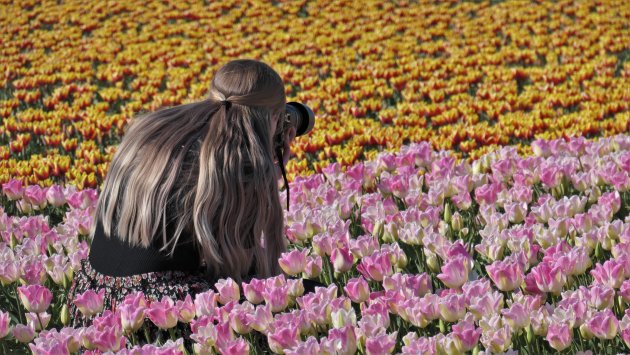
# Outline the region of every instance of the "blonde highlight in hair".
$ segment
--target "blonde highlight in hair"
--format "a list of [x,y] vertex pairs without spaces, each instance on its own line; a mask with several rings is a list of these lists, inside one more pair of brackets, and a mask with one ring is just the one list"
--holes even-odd
[[[280,273],[278,259],[287,246],[284,236],[283,216],[275,173],[271,127],[272,117],[284,108],[286,101],[282,80],[275,71],[264,63],[252,60],[237,60],[224,65],[214,76],[208,99],[161,110],[137,117],[132,122],[115,154],[105,179],[96,210],[96,215],[102,222],[105,233],[109,238],[113,232],[132,245],[149,246],[160,231],[164,250],[169,247],[172,254],[183,231],[193,233],[195,242],[209,278],[231,277],[239,282],[253,268],[257,277],[269,277]],[[171,238],[167,238],[166,225],[173,222],[175,229]],[[95,222],[90,235],[95,232]]]

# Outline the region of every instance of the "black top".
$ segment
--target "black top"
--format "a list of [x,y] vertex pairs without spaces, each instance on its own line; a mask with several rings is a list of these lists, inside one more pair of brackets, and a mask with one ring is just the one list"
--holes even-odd
[[183,231],[172,257],[167,256],[170,248],[162,252],[158,251],[162,244],[161,231],[155,237],[152,245],[147,248],[140,246],[133,247],[122,241],[116,235],[106,238],[101,221],[97,219],[96,231],[90,249],[89,262],[96,271],[105,275],[119,277],[159,271],[178,270],[192,272],[199,271],[199,253],[192,239],[191,235]]
[[[202,271],[199,267],[199,255],[190,234],[183,231],[172,258],[166,257],[167,251],[160,253],[159,248],[162,238],[158,237],[154,239],[153,245],[146,249],[141,247],[132,247],[128,244],[123,242],[116,236],[109,238],[105,236],[103,227],[100,218],[97,222],[96,231],[92,242],[88,259],[93,269],[102,274],[117,277],[128,276],[150,272],[176,270],[191,272]],[[313,280],[303,279],[305,293],[314,292],[316,287],[324,287],[328,286]],[[245,279],[248,281],[253,276],[255,264],[252,263],[249,274]],[[244,294],[241,301],[245,301]]]

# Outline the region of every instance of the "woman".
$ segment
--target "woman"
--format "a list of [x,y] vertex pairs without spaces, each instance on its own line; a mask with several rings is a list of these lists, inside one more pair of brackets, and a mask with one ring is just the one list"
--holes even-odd
[[[74,326],[85,326],[89,323],[71,302],[73,296],[89,290],[105,289],[105,309],[115,308],[127,295],[142,290],[149,299],[158,300],[165,295],[177,300],[210,289],[217,279],[229,277],[239,282],[252,277],[264,278],[280,274],[278,259],[287,246],[283,232],[283,213],[278,191],[279,164],[286,164],[290,154],[289,145],[295,136],[295,128],[283,129],[286,100],[283,82],[277,73],[266,64],[252,60],[235,60],[220,68],[213,79],[209,99],[161,110],[139,117],[132,121],[112,161],[100,194],[91,235],[93,239],[88,259],[82,262],[82,268],[76,272],[69,296],[69,304]],[[273,136],[284,133],[284,155],[280,163],[273,157]]]

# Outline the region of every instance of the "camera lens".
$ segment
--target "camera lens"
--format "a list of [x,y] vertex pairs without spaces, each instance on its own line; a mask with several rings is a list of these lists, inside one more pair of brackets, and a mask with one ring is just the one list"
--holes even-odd
[[291,124],[296,127],[296,136],[300,136],[306,134],[312,130],[314,126],[315,121],[315,117],[313,112],[308,106],[301,103],[295,102],[289,102],[286,106],[286,112],[289,117]]

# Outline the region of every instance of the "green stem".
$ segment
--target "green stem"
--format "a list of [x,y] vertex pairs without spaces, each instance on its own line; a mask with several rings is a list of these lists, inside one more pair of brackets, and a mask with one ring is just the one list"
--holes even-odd
[[19,295],[17,288],[17,284],[14,284],[15,297],[14,298],[17,306],[18,316],[21,323],[24,324],[25,322],[23,318],[21,304],[20,306]]
[[41,320],[39,313],[36,313],[37,317],[40,327],[40,331],[44,330],[45,327],[44,326],[42,321]]
[[136,335],[135,332],[131,332],[131,336],[132,344],[135,345],[133,346],[138,345],[138,340]]
[[329,260],[327,259],[323,260],[326,264],[326,268],[329,280],[329,285],[333,283],[334,281],[334,277],[332,273],[332,265],[331,265]]
[[174,328],[170,328],[168,329],[171,340],[175,341],[177,338],[176,333],[175,335],[175,330]]
[[147,344],[152,344],[152,341],[150,336],[149,331],[146,325],[143,326],[144,332],[144,334]]

